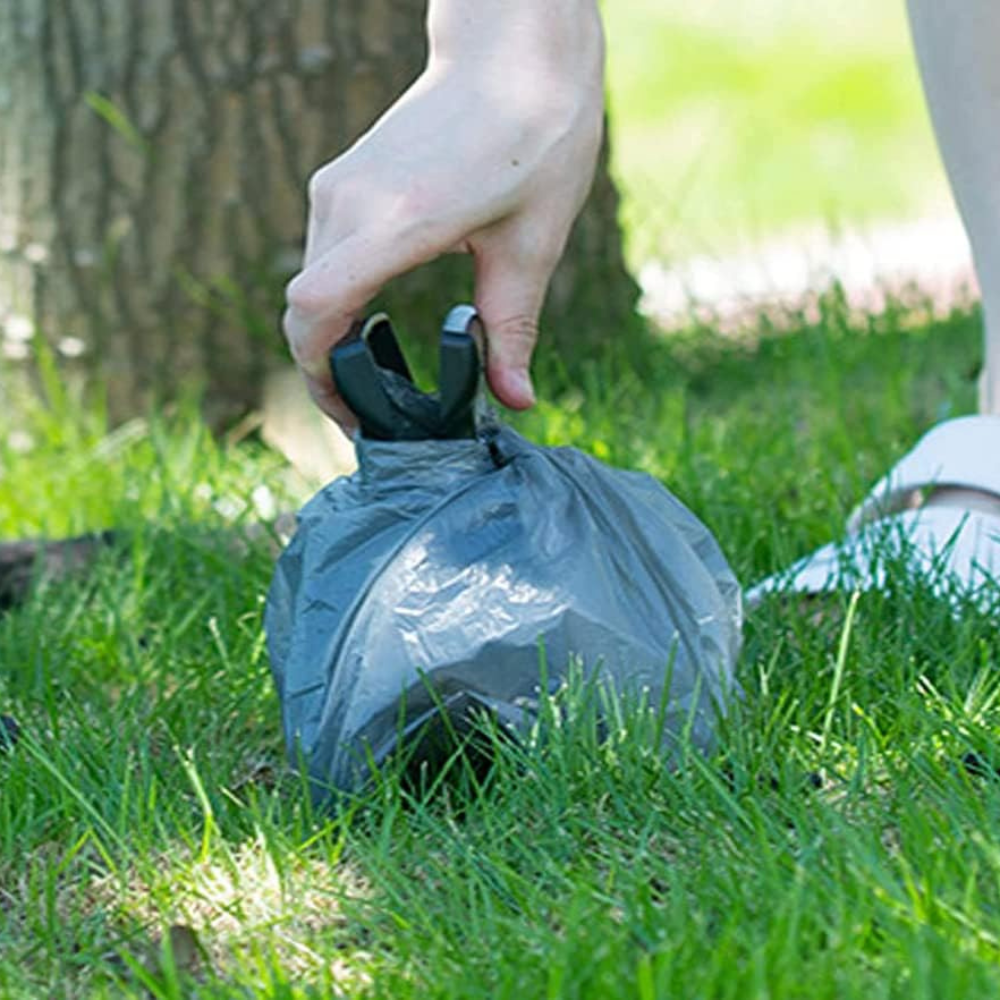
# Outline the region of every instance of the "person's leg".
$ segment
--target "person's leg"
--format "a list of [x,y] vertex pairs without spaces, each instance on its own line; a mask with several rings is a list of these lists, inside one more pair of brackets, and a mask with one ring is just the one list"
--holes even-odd
[[1000,416],[1000,2],[996,0],[908,0],[912,33],[926,95],[940,150],[971,245],[982,294],[985,323],[985,356],[980,388],[980,412]]
[[983,301],[985,346],[978,415],[952,419],[933,427],[875,486],[849,520],[845,539],[822,547],[785,571],[761,582],[746,594],[751,607],[772,591],[816,593],[846,588],[881,589],[888,584],[887,567],[895,573],[900,561],[950,594],[955,586],[986,599],[985,607],[994,608],[1000,571],[1000,0],[908,0],[912,32],[927,99],[943,161],[971,244]]

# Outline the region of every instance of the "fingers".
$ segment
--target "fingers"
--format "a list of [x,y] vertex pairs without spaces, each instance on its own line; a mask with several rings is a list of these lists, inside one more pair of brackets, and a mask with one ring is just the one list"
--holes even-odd
[[307,373],[305,379],[311,396],[321,410],[332,418],[349,437],[358,427],[358,420],[337,392],[329,375],[322,378],[315,378]]
[[284,318],[284,330],[293,358],[306,376],[310,391],[319,406],[347,431],[357,423],[335,390],[329,368],[329,353],[333,346],[348,334],[355,319],[383,285],[392,278],[436,256],[439,251],[422,236],[410,234],[409,238],[391,239],[378,233],[369,234],[356,232],[324,252],[291,281],[286,292],[288,306]]
[[[483,113],[489,101],[469,88],[467,78],[450,72],[423,76],[353,149],[316,172],[310,185],[310,213],[304,270],[288,285],[285,330],[293,357],[307,376],[312,393],[325,412],[343,424],[349,422],[328,370],[330,348],[345,335],[380,288],[392,279],[458,247],[472,252],[476,262],[476,301],[488,335],[487,378],[499,402],[517,410],[532,406],[535,398],[529,372],[545,290],[583,197],[597,149],[590,118],[573,102],[555,105],[554,121],[539,123],[537,111],[528,122],[508,109],[491,117]],[[442,121],[463,123],[455,132],[462,142],[439,142]]]
[[378,237],[355,233],[334,243],[308,264],[289,284],[286,291],[288,307],[285,322],[285,330],[294,359],[305,371],[315,375],[325,366],[329,348],[348,331],[352,319],[396,270],[406,266],[407,260],[399,245]]
[[487,341],[487,377],[491,390],[500,402],[511,409],[524,410],[534,405],[536,398],[530,375],[530,363],[538,337],[538,322],[546,290],[559,254],[531,255],[529,260],[510,254],[506,245],[478,249],[476,255],[476,303],[486,329]]
[[503,405],[515,410],[524,410],[534,405],[536,398],[529,371],[530,361],[538,335],[537,316],[515,316],[498,323],[485,322],[488,346],[487,361],[487,377],[492,392]]
[[[335,390],[329,368],[329,351],[348,332],[357,316],[388,280],[425,262],[455,246],[454,233],[435,228],[410,232],[393,239],[377,234],[354,233],[314,260],[288,285],[284,328],[294,358],[306,376],[311,394],[321,408],[349,432],[357,422]],[[530,374],[530,363],[538,336],[538,322],[546,290],[562,247],[537,248],[516,225],[497,228],[472,246],[476,264],[476,302],[487,332],[487,378],[494,395],[503,405],[516,410],[529,409],[536,401]]]

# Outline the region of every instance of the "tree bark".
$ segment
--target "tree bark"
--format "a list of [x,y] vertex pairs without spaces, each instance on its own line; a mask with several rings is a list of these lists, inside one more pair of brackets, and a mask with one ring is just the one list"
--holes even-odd
[[[282,284],[297,267],[303,238],[306,182],[312,170],[349,145],[418,73],[424,61],[423,0],[5,0],[0,6],[0,353],[7,367],[30,352],[28,338],[50,346],[62,372],[78,369],[100,377],[114,415],[122,418],[193,377],[203,383],[217,417],[257,405],[264,373],[283,351],[278,326]],[[622,262],[616,195],[604,166],[552,290],[546,323],[557,331],[563,316],[586,312],[594,332],[628,322],[636,292]],[[412,315],[439,314],[468,287],[467,273],[449,261],[394,288],[389,298]],[[574,337],[588,335],[574,322]]]

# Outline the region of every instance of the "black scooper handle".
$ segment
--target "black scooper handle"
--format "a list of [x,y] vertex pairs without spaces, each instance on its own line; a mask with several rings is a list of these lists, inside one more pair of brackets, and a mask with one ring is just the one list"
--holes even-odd
[[[398,345],[387,316],[380,313],[354,325],[347,338],[335,345],[330,356],[331,371],[337,390],[348,406],[358,418],[363,436],[380,440],[395,440],[396,426],[399,422],[397,412],[385,390],[381,370],[383,366],[378,364],[379,354],[387,367],[409,378],[409,371]],[[383,347],[380,352],[373,349],[368,343],[372,335],[377,329],[388,330],[378,339],[383,346],[391,338],[392,348]],[[402,360],[402,371],[393,363]]]
[[451,310],[444,321],[441,334],[439,371],[440,423],[442,437],[451,439],[460,438],[474,438],[476,434],[475,403],[481,388],[482,370],[483,327],[477,311],[472,305],[458,305]]
[[[440,355],[440,394],[437,400],[412,387],[412,378],[386,314],[377,314],[356,325],[349,336],[334,347],[330,360],[332,373],[339,393],[358,418],[363,436],[379,440],[415,440],[469,438],[475,437],[475,401],[481,382],[480,339],[483,331],[476,310],[470,306],[458,306],[451,310],[442,329]],[[397,390],[389,392],[386,384],[392,376],[396,376]],[[401,378],[408,392],[401,394],[398,387]]]

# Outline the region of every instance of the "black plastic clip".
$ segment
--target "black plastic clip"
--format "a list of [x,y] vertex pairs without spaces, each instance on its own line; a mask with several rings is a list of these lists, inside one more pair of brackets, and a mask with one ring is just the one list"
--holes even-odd
[[481,323],[474,307],[463,305],[451,309],[443,325],[440,346],[439,392],[431,396],[417,389],[389,319],[383,312],[355,325],[349,336],[333,348],[330,359],[332,374],[339,393],[357,417],[364,437],[387,441],[472,438],[476,436],[475,403],[481,382]]

